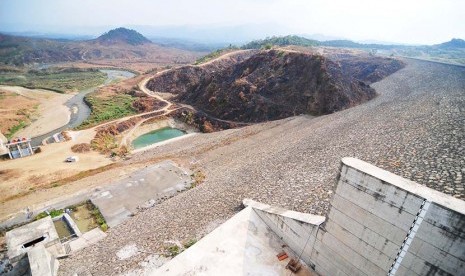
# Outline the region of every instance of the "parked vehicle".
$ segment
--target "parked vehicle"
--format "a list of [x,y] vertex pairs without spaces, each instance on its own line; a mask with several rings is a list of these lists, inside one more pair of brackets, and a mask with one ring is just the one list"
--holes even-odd
[[71,157],[67,157],[65,160],[65,162],[77,162],[79,161],[79,157],[77,156],[69,156]]

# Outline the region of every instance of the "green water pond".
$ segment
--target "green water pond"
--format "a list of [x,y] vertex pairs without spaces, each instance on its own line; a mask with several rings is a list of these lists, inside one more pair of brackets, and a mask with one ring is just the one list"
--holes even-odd
[[167,127],[165,128],[164,128],[149,132],[142,135],[138,137],[132,141],[132,147],[136,149],[141,148],[160,142],[167,140],[184,135],[187,133],[179,129]]

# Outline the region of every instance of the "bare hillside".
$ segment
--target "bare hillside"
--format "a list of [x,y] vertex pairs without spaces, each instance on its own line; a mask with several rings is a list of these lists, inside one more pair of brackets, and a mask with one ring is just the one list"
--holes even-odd
[[403,67],[403,63],[397,60],[370,56],[366,54],[355,54],[348,56],[327,56],[316,53],[282,49],[276,50],[250,51],[241,51],[236,54],[232,54],[226,59],[222,59],[199,66],[186,66],[171,70],[152,79],[147,86],[154,91],[168,92],[175,95],[174,101],[191,105],[208,114],[221,119],[242,122],[259,122],[284,118],[301,114],[321,115],[328,114],[360,104],[375,97],[377,92],[368,85],[398,70]]

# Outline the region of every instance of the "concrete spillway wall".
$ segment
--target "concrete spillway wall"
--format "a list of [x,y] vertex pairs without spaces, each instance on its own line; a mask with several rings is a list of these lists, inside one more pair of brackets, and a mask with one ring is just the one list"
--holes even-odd
[[[206,275],[254,275],[258,274],[288,275],[275,256],[281,249],[281,245],[286,245],[291,252],[290,256],[299,258],[319,274],[331,276],[374,275],[465,275],[465,202],[405,179],[357,159],[345,157],[342,161],[336,189],[328,216],[324,217],[292,211],[246,199],[243,202],[246,208],[206,237],[152,274],[153,275],[193,275],[200,271]],[[273,246],[272,235],[280,246]]]
[[338,183],[327,220],[319,229],[311,256],[308,257],[317,272],[327,275],[465,275],[465,202],[407,180],[364,162],[353,158],[343,158]]
[[281,208],[260,203],[246,198],[243,202],[245,206],[251,206],[260,219],[297,254],[307,263],[311,263],[310,257],[315,243],[319,226],[325,221],[325,217],[292,211]]
[[321,217],[289,211],[249,201],[244,201],[245,205],[251,205],[262,220],[294,251],[301,255],[301,259],[321,275],[465,275],[465,202],[410,181],[354,158],[343,158],[335,194],[332,200],[329,214],[324,223]]

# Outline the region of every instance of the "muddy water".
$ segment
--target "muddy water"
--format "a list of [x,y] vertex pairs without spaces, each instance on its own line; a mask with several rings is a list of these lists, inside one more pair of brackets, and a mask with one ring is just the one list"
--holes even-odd
[[56,230],[60,239],[71,236],[72,234],[68,226],[64,220],[62,219],[60,219],[53,222]]

